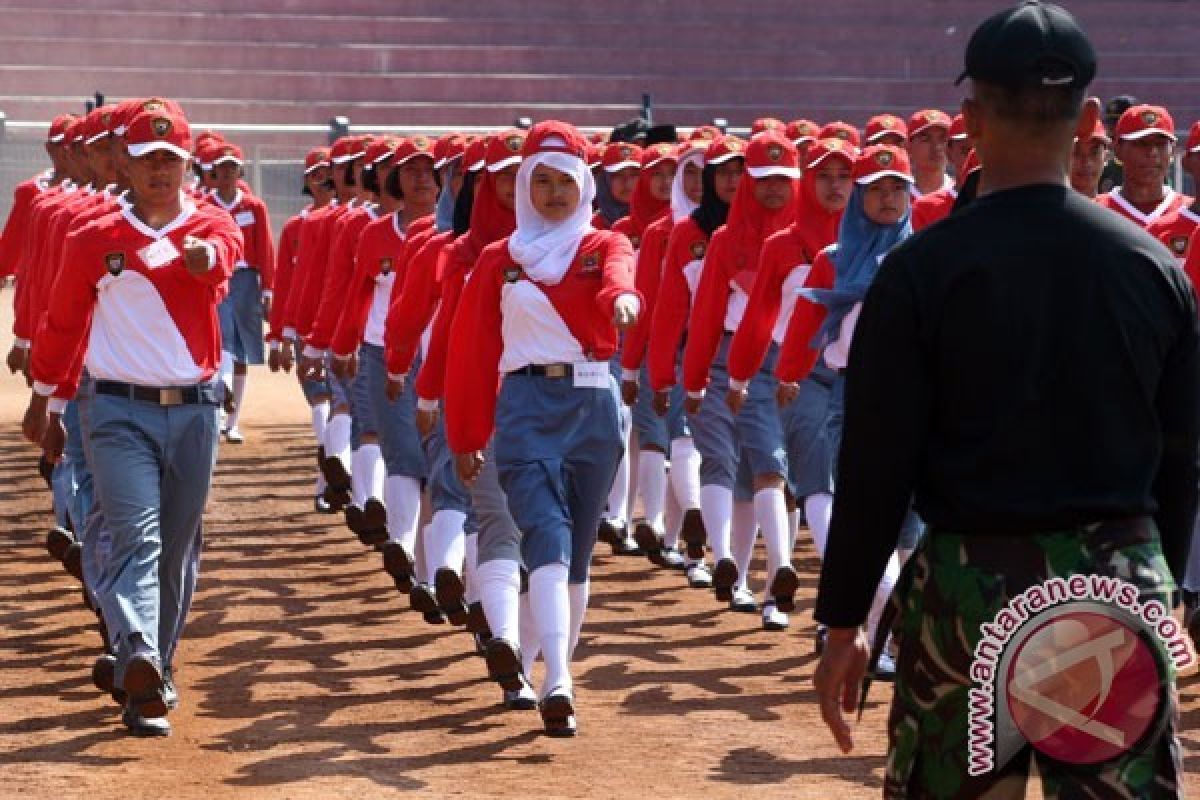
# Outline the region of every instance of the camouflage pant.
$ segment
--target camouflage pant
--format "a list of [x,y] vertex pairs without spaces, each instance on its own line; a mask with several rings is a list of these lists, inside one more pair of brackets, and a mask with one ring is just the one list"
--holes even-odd
[[883,796],[890,798],[1023,798],[1031,759],[1036,759],[1046,798],[1172,798],[1181,796],[1182,757],[1177,737],[1178,703],[1171,671],[1166,727],[1150,746],[1095,765],[1073,765],[1056,761],[1026,745],[1017,757],[988,774],[973,777],[968,774],[970,668],[983,623],[990,621],[1015,595],[1052,577],[1085,574],[1119,577],[1139,588],[1142,603],[1155,598],[1170,610],[1175,589],[1153,524],[1106,526],[1093,534],[1080,529],[1020,537],[969,536],[932,530],[904,568],[893,597],[894,637],[899,646],[895,692],[889,719],[889,751]]

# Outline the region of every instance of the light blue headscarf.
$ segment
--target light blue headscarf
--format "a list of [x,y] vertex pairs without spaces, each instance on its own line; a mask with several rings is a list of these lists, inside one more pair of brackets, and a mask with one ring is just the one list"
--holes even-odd
[[799,294],[828,308],[828,315],[810,345],[816,349],[821,349],[838,338],[843,320],[856,304],[861,302],[877,273],[884,256],[912,234],[911,217],[911,206],[897,223],[887,226],[882,226],[870,220],[864,212],[864,196],[868,186],[855,185],[840,223],[837,242],[830,254],[835,270],[834,288],[830,289],[805,289]]
[[457,174],[463,160],[460,158],[448,164],[442,179],[443,183],[437,202],[435,210],[435,224],[437,231],[442,232],[453,229],[455,204],[456,198],[451,186],[454,178]]

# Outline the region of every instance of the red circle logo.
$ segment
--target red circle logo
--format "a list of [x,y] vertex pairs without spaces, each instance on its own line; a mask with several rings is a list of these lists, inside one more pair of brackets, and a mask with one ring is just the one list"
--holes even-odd
[[1018,730],[1031,745],[1046,755],[1065,763],[1092,764],[1110,760],[1136,747],[1161,714],[1163,677],[1151,646],[1138,632],[1117,619],[1095,612],[1076,611],[1058,615],[1040,625],[1021,644],[1010,663],[1006,680],[1008,709]]

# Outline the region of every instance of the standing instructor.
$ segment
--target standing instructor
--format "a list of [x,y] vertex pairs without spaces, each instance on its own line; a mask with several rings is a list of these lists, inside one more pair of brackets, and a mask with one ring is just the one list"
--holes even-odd
[[[1188,552],[1196,501],[1200,355],[1191,287],[1169,252],[1135,225],[1068,188],[1064,174],[1077,124],[1097,111],[1083,95],[1096,70],[1093,48],[1070,14],[1055,5],[1027,2],[987,19],[971,37],[965,60],[971,91],[961,108],[983,167],[978,199],[891,251],[865,299],[846,369],[845,426],[834,511],[815,615],[830,633],[814,682],[824,718],[844,752],[854,743],[843,713],[855,709],[870,647],[860,630],[911,499],[930,530],[896,587],[898,671],[891,713],[884,795],[890,797],[1021,797],[1034,756],[1048,796],[1176,797],[1181,770],[1173,673],[1168,663],[1150,685],[1124,681],[1125,651],[1114,657],[1117,672],[1071,672],[1060,635],[1038,640],[1065,686],[1019,685],[998,669],[991,724],[1014,723],[1017,735],[996,739],[996,764],[982,773],[968,763],[982,627],[1026,590],[1058,577],[1102,574],[1133,584],[1140,608],[1156,602],[1173,609]],[[1056,695],[1059,707],[1095,718],[1110,697],[1126,697],[1117,717],[1156,707],[1155,724],[1103,758],[1086,759],[1085,747],[1045,757],[1082,730],[999,693],[1028,690]],[[1047,611],[1007,640],[1011,648],[1040,620],[1062,621]]]

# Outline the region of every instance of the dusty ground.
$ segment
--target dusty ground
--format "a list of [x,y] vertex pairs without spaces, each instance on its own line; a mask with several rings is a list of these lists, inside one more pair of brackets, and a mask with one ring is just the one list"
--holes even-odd
[[[581,735],[571,742],[545,739],[536,712],[505,712],[465,634],[428,626],[397,596],[375,553],[365,550],[335,518],[310,513],[311,462],[307,413],[292,379],[254,371],[240,447],[223,445],[207,525],[208,539],[198,597],[178,660],[183,707],[171,717],[176,732],[167,740],[135,740],[123,734],[116,707],[91,686],[89,670],[99,645],[91,614],[81,605],[78,585],[42,549],[50,499],[34,472],[35,453],[17,440],[26,389],[5,373],[0,381],[0,798],[298,798],[383,798],[408,793],[423,797],[877,797],[883,760],[886,687],[878,687],[859,727],[855,756],[840,757],[816,714],[812,689],[811,608],[816,562],[808,546],[797,553],[805,595],[788,634],[761,632],[757,617],[723,612],[710,597],[640,559],[597,558],[592,605],[576,667]],[[1183,687],[1189,788],[1200,792],[1200,690],[1194,676]],[[3,291],[0,308],[11,310],[11,293]]]

